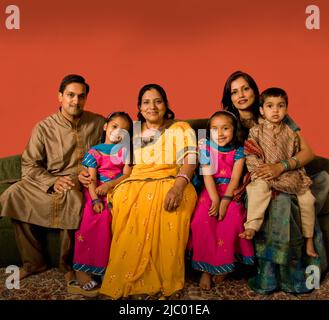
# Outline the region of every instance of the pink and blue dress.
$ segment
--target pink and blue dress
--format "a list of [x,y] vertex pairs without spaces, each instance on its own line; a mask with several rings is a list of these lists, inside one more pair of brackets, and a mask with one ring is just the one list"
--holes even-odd
[[[83,192],[84,196],[84,205],[80,227],[75,233],[75,244],[73,264],[73,269],[77,271],[81,271],[97,275],[103,275],[108,264],[111,241],[111,229],[112,215],[107,203],[107,196],[98,196],[103,202],[104,208],[101,213],[94,212],[91,198],[88,189],[84,188]],[[86,167],[97,168],[97,186],[118,178],[122,175],[124,165],[125,149],[122,144],[100,144],[91,148],[84,156],[82,164]]]
[[[192,251],[192,268],[215,275],[225,274],[235,270],[237,262],[249,265],[254,264],[254,251],[252,241],[240,238],[238,234],[244,231],[244,224],[246,217],[246,210],[243,204],[232,200],[228,206],[225,218],[221,221],[218,220],[218,216],[209,216],[208,212],[211,205],[211,200],[205,187],[202,188],[191,223],[191,240],[190,244]],[[229,146],[227,147],[221,147],[211,141],[207,141],[200,147],[200,163],[217,167],[213,176],[220,199],[225,193],[231,178],[234,162],[244,157],[243,147],[234,148]]]

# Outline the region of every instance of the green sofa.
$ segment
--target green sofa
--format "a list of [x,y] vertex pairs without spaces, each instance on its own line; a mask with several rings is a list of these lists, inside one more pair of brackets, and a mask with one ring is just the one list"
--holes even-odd
[[[20,265],[21,261],[15,239],[14,231],[11,223],[11,219],[4,217],[6,218],[0,218],[0,267],[5,267],[9,265]],[[0,159],[0,194],[6,190],[9,186],[17,181],[21,178],[21,155],[16,155]],[[44,250],[47,262],[51,266],[56,266],[59,256],[59,234],[57,230],[51,229],[46,229],[42,235],[44,239],[43,243],[45,247]]]
[[[0,218],[0,267],[5,267],[12,264],[16,265],[20,265],[21,263],[17,247],[16,245],[14,233],[10,219],[5,217],[6,218]],[[0,194],[12,184],[19,180],[21,176],[21,155],[16,155],[0,159]],[[46,229],[42,235],[43,237],[44,251],[46,255],[46,260],[49,266],[58,266],[59,250],[59,234],[58,230],[50,229]],[[326,245],[328,256],[329,258],[329,197],[328,197],[325,205],[319,216],[318,215],[320,225],[323,232],[324,238]],[[310,174],[324,170],[329,171],[329,159],[317,157],[306,167],[307,172]],[[207,119],[196,119],[188,121],[194,129],[205,128]]]

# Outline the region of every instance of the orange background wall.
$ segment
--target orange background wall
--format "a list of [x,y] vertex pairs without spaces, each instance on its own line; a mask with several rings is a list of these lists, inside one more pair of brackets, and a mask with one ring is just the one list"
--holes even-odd
[[[270,1],[244,0],[225,1],[215,0],[146,0],[132,1],[97,0],[89,1],[65,0],[48,1],[40,0],[2,0],[0,6],[0,88],[1,96],[0,157],[22,153],[35,123],[58,109],[57,90],[62,77],[69,73],[79,73],[85,76],[92,88],[87,104],[87,109],[106,115],[115,110],[127,110],[135,119],[137,94],[142,85],[152,82],[161,84],[167,92],[170,103],[178,118],[209,117],[219,106],[224,83],[229,74],[238,69],[248,72],[254,77],[261,90],[269,86],[281,86],[287,90],[290,99],[289,112],[302,129],[302,133],[318,155],[329,157],[328,131],[329,123],[329,40],[329,0]],[[11,4],[19,5],[21,17],[21,30],[7,30],[5,26],[5,8]],[[321,30],[306,30],[306,7],[312,4],[320,6]]]

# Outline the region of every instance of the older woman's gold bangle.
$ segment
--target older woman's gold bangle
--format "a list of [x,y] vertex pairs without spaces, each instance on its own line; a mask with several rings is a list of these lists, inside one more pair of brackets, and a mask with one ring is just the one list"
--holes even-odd
[[187,175],[182,173],[179,173],[175,176],[177,177],[175,178],[180,177],[184,178],[187,182],[188,185],[190,183],[190,179]]

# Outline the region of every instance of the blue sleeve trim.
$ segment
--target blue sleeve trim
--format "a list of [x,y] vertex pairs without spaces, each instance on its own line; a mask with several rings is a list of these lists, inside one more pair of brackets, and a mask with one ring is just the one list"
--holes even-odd
[[86,153],[83,159],[82,164],[82,165],[86,167],[97,168],[97,162],[95,158],[89,153]]
[[238,147],[236,150],[234,157],[234,161],[236,161],[240,159],[245,158],[244,149],[243,147]]

